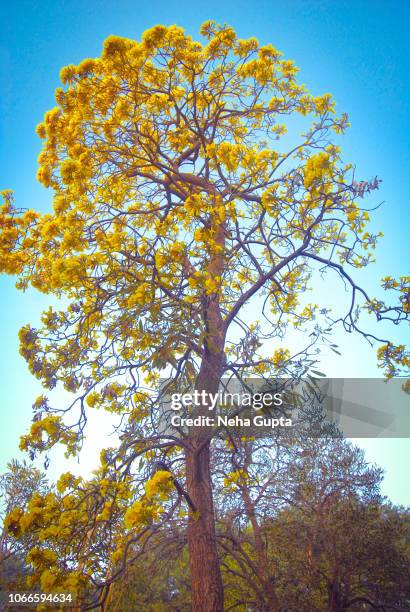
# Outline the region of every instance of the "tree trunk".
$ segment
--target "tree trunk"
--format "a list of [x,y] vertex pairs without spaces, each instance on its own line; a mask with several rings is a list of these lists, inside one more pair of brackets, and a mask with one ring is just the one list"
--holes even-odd
[[[186,455],[186,469],[187,491],[196,510],[190,513],[188,529],[188,543],[191,580],[191,608],[193,612],[223,612],[224,608],[223,586],[217,547],[210,461],[210,429],[203,427],[191,428]],[[223,372],[225,335],[219,301],[218,292],[203,297],[203,317],[205,328],[204,350],[202,360],[195,387],[199,392],[206,391],[208,395],[218,393],[221,377]],[[222,254],[213,254],[206,270],[210,278],[220,278],[223,272],[224,260]],[[225,239],[223,224],[217,223],[215,241],[223,249]],[[210,415],[206,401],[194,411],[193,416]]]
[[[189,448],[186,454],[186,468],[187,490],[196,511],[191,513],[188,528],[188,543],[191,579],[191,607],[194,612],[222,612],[224,608],[223,587],[216,541],[215,522],[210,461],[210,442],[208,438],[211,429],[203,427],[191,428],[189,439]],[[213,394],[218,393],[223,363],[223,347],[224,339],[220,333],[214,333],[212,337],[212,348],[207,342],[196,385],[197,390]],[[208,406],[206,402],[195,410],[193,416],[204,415],[209,415]],[[207,315],[216,315],[217,309],[214,305],[209,305]],[[217,325],[218,331],[222,327]]]
[[186,458],[187,489],[191,499],[196,508],[196,512],[191,515],[188,530],[188,541],[191,581],[191,607],[194,612],[223,612],[223,588],[216,542],[215,527],[215,519],[212,492],[212,486],[210,470],[210,456],[209,443],[197,453],[194,448],[188,452]]

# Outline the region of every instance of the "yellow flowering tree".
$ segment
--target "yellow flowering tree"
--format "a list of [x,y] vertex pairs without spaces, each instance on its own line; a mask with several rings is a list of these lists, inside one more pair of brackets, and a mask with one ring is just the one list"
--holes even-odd
[[[358,318],[358,307],[376,318],[398,322],[408,317],[408,279],[384,279],[384,288],[398,291],[399,299],[393,307],[369,297],[353,278],[356,270],[369,264],[379,235],[368,229],[369,214],[361,203],[366,193],[378,188],[379,180],[356,182],[353,166],[344,162],[334,141],[348,126],[347,115],[337,116],[331,95],[312,96],[297,80],[297,67],[271,45],[261,46],[255,38],[239,39],[232,28],[208,22],[201,27],[202,41],[194,40],[179,27],[156,26],[144,33],[140,42],[110,35],[100,56],[62,69],[62,86],[56,90],[56,104],[36,129],[44,145],[39,157],[38,181],[54,192],[53,211],[43,214],[15,207],[12,192],[5,191],[1,210],[0,269],[18,276],[17,286],[65,298],[63,310],[49,309],[43,313],[41,329],[27,325],[20,330],[21,351],[31,371],[49,390],[59,385],[74,396],[71,405],[61,409],[43,395],[35,401],[32,429],[22,438],[21,447],[34,455],[62,442],[73,456],[81,447],[90,409],[105,409],[119,419],[120,445],[102,453],[102,465],[92,481],[79,483],[69,475],[48,499],[34,497],[27,516],[15,512],[8,521],[17,536],[22,530],[40,540],[31,557],[35,578],[45,587],[65,581],[93,585],[104,598],[105,588],[132,556],[138,538],[144,538],[182,506],[186,508],[193,610],[223,610],[223,590],[216,543],[210,460],[213,432],[204,427],[172,435],[160,426],[158,398],[149,390],[157,387],[161,373],[179,389],[194,386],[196,390],[216,393],[222,376],[301,376],[315,363],[315,346],[326,341],[330,328],[340,324],[380,345],[379,355],[391,376],[410,363],[405,349],[365,331]],[[352,294],[346,313],[338,317],[303,298],[313,273],[332,270]],[[281,344],[289,325],[301,330],[306,342],[296,356]],[[193,414],[208,414],[206,401]],[[160,463],[159,476],[151,468]]]

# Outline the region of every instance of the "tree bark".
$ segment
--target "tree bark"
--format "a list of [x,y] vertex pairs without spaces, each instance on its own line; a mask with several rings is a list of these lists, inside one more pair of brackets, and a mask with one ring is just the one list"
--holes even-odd
[[[188,528],[188,543],[191,578],[191,607],[194,612],[222,612],[224,608],[223,586],[217,547],[210,461],[210,443],[207,438],[210,429],[203,427],[192,429],[190,433],[189,448],[186,454],[186,467],[187,491],[196,509],[190,516]],[[212,343],[207,343],[196,385],[197,390],[209,393],[218,393],[224,354],[223,349],[224,339],[220,333],[212,333]],[[209,414],[208,407],[205,402],[195,411],[194,416]],[[217,315],[218,309],[211,303],[208,310],[208,315]],[[217,330],[221,333],[221,325],[217,325]]]
[[187,489],[192,501],[196,508],[196,512],[191,515],[188,528],[188,541],[191,581],[191,607],[194,612],[222,612],[224,608],[223,586],[217,549],[215,529],[215,520],[210,469],[210,454],[209,443],[197,453],[194,449],[188,452],[186,459],[187,481]]
[[[197,511],[190,513],[188,528],[188,543],[191,580],[191,608],[193,612],[223,612],[224,608],[223,586],[217,547],[210,461],[210,450],[209,429],[204,427],[191,428],[186,455],[186,469],[187,491]],[[216,292],[203,298],[203,317],[205,329],[204,351],[195,387],[199,392],[206,391],[208,395],[218,393],[221,377],[223,372],[225,335],[218,294]],[[223,271],[224,259],[222,254],[215,254],[210,260],[207,271],[210,278],[220,277]],[[216,230],[215,241],[223,249],[225,239],[223,225],[219,224]],[[194,411],[193,416],[209,415],[208,404],[205,402]]]

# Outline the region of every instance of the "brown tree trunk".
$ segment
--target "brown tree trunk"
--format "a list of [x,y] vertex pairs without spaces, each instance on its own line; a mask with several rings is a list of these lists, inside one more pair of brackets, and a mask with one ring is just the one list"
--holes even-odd
[[[200,427],[191,429],[186,454],[186,470],[187,490],[196,512],[191,512],[188,527],[188,543],[191,580],[191,608],[193,612],[223,612],[224,608],[223,586],[217,547],[210,461],[210,429]],[[218,394],[223,369],[225,336],[219,301],[218,292],[203,297],[203,317],[205,328],[204,350],[199,373],[195,384],[197,391]],[[221,277],[224,264],[223,255],[217,254],[211,257],[207,270],[210,278]],[[225,239],[223,225],[219,224],[216,228],[215,242],[223,249]],[[194,411],[193,416],[210,415],[206,401]]]
[[[222,612],[224,608],[223,586],[220,569],[215,530],[215,520],[210,463],[210,456],[209,427],[192,428],[190,433],[189,448],[186,454],[186,468],[187,490],[196,511],[191,513],[188,528],[188,543],[191,579],[191,607],[194,612]],[[212,333],[212,347],[207,341],[204,355],[196,384],[197,391],[205,391],[212,394],[218,392],[222,369],[223,359],[223,346],[224,340],[220,333]],[[194,412],[193,416],[204,415],[210,415],[206,401]],[[208,315],[216,316],[219,311],[215,304],[208,306]],[[220,323],[216,329],[221,330]]]
[[210,470],[210,458],[209,443],[197,453],[194,449],[188,452],[186,459],[187,487],[191,499],[196,508],[196,512],[191,515],[188,530],[188,541],[191,582],[191,607],[194,612],[223,612],[223,588],[216,542],[215,521]]

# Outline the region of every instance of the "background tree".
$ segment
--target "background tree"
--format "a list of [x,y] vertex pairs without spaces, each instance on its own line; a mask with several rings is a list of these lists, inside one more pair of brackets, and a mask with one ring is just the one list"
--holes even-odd
[[25,577],[30,573],[25,558],[28,552],[29,544],[27,538],[23,537],[17,541],[8,531],[4,523],[5,519],[16,506],[23,513],[29,501],[35,493],[44,495],[49,489],[45,474],[24,462],[13,460],[7,466],[7,471],[0,476],[0,521],[3,526],[0,538],[0,579],[2,587],[11,590],[25,589]]
[[158,548],[150,551],[141,557],[138,562],[127,567],[124,573],[112,586],[107,607],[108,612],[121,612],[128,609],[140,609],[149,612],[159,612],[171,610],[188,612],[191,608],[190,603],[190,586],[188,557],[186,547],[186,538],[181,536],[180,542],[175,546],[171,548],[167,545],[163,546],[164,541],[161,537]]
[[[121,444],[103,453],[101,469],[89,483],[63,477],[56,499],[38,499],[27,520],[15,513],[8,523],[17,534],[21,526],[39,536],[38,557],[64,542],[66,555],[55,555],[53,570],[37,559],[33,579],[41,579],[43,587],[63,585],[68,571],[71,583],[94,582],[98,588],[114,578],[116,562],[124,564],[135,547],[184,503],[188,516],[188,537],[193,610],[223,610],[223,590],[217,549],[210,463],[213,432],[203,428],[171,435],[161,429],[158,399],[154,392],[161,372],[180,390],[194,386],[198,391],[217,392],[222,376],[303,376],[316,361],[315,346],[328,341],[329,329],[338,324],[379,344],[379,357],[391,377],[410,363],[405,349],[364,330],[358,318],[359,311],[398,323],[408,316],[408,279],[384,279],[384,288],[396,291],[401,299],[392,307],[370,297],[357,283],[353,272],[369,263],[378,235],[366,228],[369,215],[358,201],[379,186],[379,179],[357,182],[353,166],[344,162],[333,138],[348,126],[346,114],[337,118],[330,94],[314,97],[296,81],[297,68],[271,45],[261,46],[256,39],[239,40],[232,28],[208,22],[200,29],[206,42],[196,42],[179,27],[156,26],[144,33],[141,42],[112,36],[105,41],[102,56],[62,68],[62,87],[56,90],[57,105],[36,129],[44,144],[37,178],[54,192],[53,212],[44,215],[16,208],[8,191],[1,214],[0,268],[19,277],[18,288],[32,287],[68,300],[61,312],[51,308],[43,314],[41,330],[27,325],[20,330],[21,350],[32,372],[48,390],[59,384],[74,395],[70,405],[62,409],[43,396],[36,400],[31,432],[22,438],[21,447],[35,454],[62,442],[73,455],[81,448],[89,408],[104,408],[118,416]],[[332,272],[350,291],[347,311],[334,313],[302,299],[312,273]],[[289,324],[301,330],[301,345],[294,354],[281,344]],[[116,547],[114,559],[108,559],[100,522]],[[286,138],[286,126],[296,114],[300,117]],[[153,475],[155,460],[166,466]],[[194,414],[208,413],[206,402]],[[261,314],[259,323],[250,304]]]
[[219,457],[219,468],[230,491],[229,497],[222,492],[216,497],[219,518],[218,535],[223,554],[224,584],[232,606],[246,605],[255,610],[294,609],[304,611],[378,609],[406,609],[409,600],[408,581],[408,511],[386,504],[379,492],[382,474],[380,469],[367,464],[362,451],[342,439],[303,439],[284,442],[281,436],[276,445],[263,441],[237,440],[235,452],[225,448],[225,462]]

